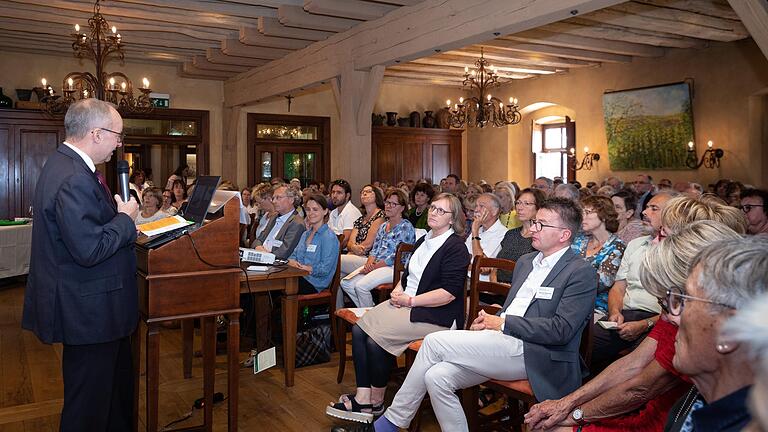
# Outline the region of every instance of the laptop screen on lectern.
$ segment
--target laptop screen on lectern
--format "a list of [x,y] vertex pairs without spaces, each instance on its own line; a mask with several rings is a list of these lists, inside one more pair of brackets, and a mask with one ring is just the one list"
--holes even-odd
[[192,194],[188,201],[184,215],[185,219],[194,223],[196,228],[202,226],[212,199],[220,180],[221,176],[198,176],[196,180]]

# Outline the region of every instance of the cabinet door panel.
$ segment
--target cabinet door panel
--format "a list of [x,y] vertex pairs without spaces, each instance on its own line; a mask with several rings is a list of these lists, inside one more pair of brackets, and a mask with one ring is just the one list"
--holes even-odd
[[20,184],[19,192],[16,198],[17,204],[17,216],[26,214],[32,203],[36,184],[44,164],[50,154],[55,151],[58,145],[63,139],[63,132],[60,128],[50,127],[19,127],[19,134],[20,144],[19,148]]
[[421,139],[416,139],[403,143],[402,152],[402,175],[397,180],[397,182],[410,179],[416,181],[418,181],[423,175],[423,166],[422,149],[425,141],[422,137]]
[[14,164],[15,155],[12,153],[13,147],[11,126],[5,125],[0,125],[0,219],[6,219],[10,217],[12,212],[14,199],[13,192],[16,179]]
[[434,144],[432,147],[432,166],[433,182],[437,183],[442,179],[446,177],[451,173],[450,168],[450,146],[446,144]]

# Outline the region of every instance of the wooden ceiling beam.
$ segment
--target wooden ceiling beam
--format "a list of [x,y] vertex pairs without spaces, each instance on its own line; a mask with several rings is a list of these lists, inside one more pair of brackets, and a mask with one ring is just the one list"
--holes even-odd
[[654,6],[680,10],[732,20],[740,20],[738,14],[728,5],[727,1],[717,0],[634,0],[635,2]]
[[316,30],[295,28],[283,26],[276,18],[264,17],[259,17],[258,22],[258,28],[259,32],[266,36],[281,37],[314,41],[324,40],[333,35],[335,33]]
[[184,73],[191,74],[201,75],[213,77],[218,77],[226,79],[235,75],[237,73],[218,71],[206,70],[195,67],[191,62],[185,62],[182,66],[182,70]]
[[754,40],[760,48],[764,56],[768,59],[768,4],[763,0],[728,0],[735,11],[741,17],[744,24]]
[[[464,57],[456,57],[443,55],[420,59],[407,63],[402,63],[399,65],[428,65],[458,67],[463,71],[464,67],[473,67],[474,63],[474,59],[468,59]],[[558,68],[543,66],[534,66],[516,63],[502,62],[494,62],[494,66],[517,72],[528,73],[548,74],[567,71],[569,69],[563,68]]]
[[[455,80],[460,83],[464,81],[463,70],[450,71],[446,71],[439,69],[428,70],[420,69],[413,69],[401,66],[391,66],[386,69],[385,74],[412,77],[428,77],[446,80]],[[499,71],[499,83],[503,84],[512,79],[517,79],[528,78],[534,75],[530,74],[514,73],[511,72]]]
[[[566,59],[557,57],[542,55],[535,55],[520,53],[513,54],[509,51],[494,49],[485,49],[483,54],[484,58],[490,61],[493,66],[497,61],[508,62],[512,62],[520,64],[548,66],[558,68],[573,68],[594,66],[594,63],[573,59]],[[481,52],[479,48],[470,48],[445,52],[445,55],[470,58],[475,60],[480,58]]]
[[587,37],[564,33],[558,33],[537,29],[523,32],[503,37],[500,39],[525,43],[529,43],[574,49],[578,49],[638,57],[659,57],[665,55],[665,49],[653,46],[615,40],[610,40]]
[[632,60],[631,56],[622,55],[570,48],[556,47],[539,44],[522,43],[501,39],[496,39],[481,44],[481,46],[497,48],[514,52],[530,54],[540,54],[580,60],[591,62],[612,63],[626,63]]
[[225,55],[220,49],[210,48],[206,52],[206,59],[211,63],[235,65],[239,65],[251,67],[256,67],[261,66],[269,62],[270,60]]
[[341,17],[366,21],[377,19],[397,8],[397,6],[376,3],[362,2],[355,0],[304,0],[303,7],[305,11],[314,14]]
[[384,83],[399,85],[424,86],[424,85],[453,88],[461,91],[462,87],[460,83],[430,79],[423,80],[389,76],[385,75],[382,81]]
[[282,58],[294,51],[289,50],[265,47],[259,47],[246,45],[235,39],[228,39],[221,42],[221,49],[224,54],[233,56],[257,58],[271,60]]
[[421,2],[423,0],[366,0],[371,2],[401,6],[410,6],[415,5]]
[[362,21],[344,18],[316,15],[311,14],[305,11],[302,7],[296,6],[282,6],[278,8],[278,21],[285,26],[324,31],[336,33],[345,31],[361,22]]
[[645,29],[634,29],[614,25],[600,24],[584,19],[575,18],[550,24],[538,29],[571,35],[625,42],[671,48],[688,48],[701,49],[707,47],[707,42],[703,40],[677,35],[656,32]]
[[177,70],[177,75],[182,78],[201,79],[208,80],[225,81],[230,77],[218,75],[210,75],[202,71],[191,73],[184,71],[184,64],[179,64]]
[[226,15],[234,17],[257,19],[260,16],[266,16],[277,17],[277,12],[274,6],[270,7],[256,4],[260,2],[250,2],[250,4],[236,4],[226,1],[217,1],[213,4],[209,1],[185,0],[121,0],[107,3],[105,7],[118,3],[125,3],[184,10],[207,13],[214,13],[218,15]]
[[726,42],[738,40],[748,37],[748,33],[740,21],[729,20],[673,9],[656,7],[632,2],[628,2],[613,7],[595,11],[580,18],[596,22],[622,26],[637,29],[648,30],[708,40],[714,40]]
[[197,68],[203,70],[217,71],[226,72],[241,73],[246,71],[251,68],[246,66],[241,66],[229,64],[221,64],[213,63],[207,60],[206,56],[200,55],[196,55],[192,60],[192,65]]
[[266,47],[295,50],[301,49],[313,43],[313,41],[266,36],[260,33],[256,27],[241,27],[239,33],[239,41],[246,45]]

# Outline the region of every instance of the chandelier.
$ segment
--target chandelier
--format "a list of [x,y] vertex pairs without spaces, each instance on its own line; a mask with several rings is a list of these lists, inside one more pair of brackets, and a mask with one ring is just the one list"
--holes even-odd
[[80,25],[75,23],[72,46],[75,57],[92,59],[96,67],[95,75],[89,72],[70,72],[63,78],[61,90],[63,95],[57,95],[54,89],[45,78],[41,80],[45,96],[42,100],[43,110],[52,115],[63,115],[70,105],[78,100],[94,97],[114,104],[121,113],[146,113],[152,111],[153,106],[149,96],[151,92],[148,79],[143,78],[139,96],[134,96],[133,83],[123,72],[105,72],[105,65],[113,55],[124,65],[124,56],[122,40],[115,26],[110,26],[106,20],[100,13],[100,0],[96,0],[94,7],[94,14],[88,21],[88,31],[81,32]]
[[482,128],[489,124],[494,127],[502,127],[519,123],[522,117],[518,109],[518,99],[509,97],[509,103],[505,105],[501,100],[491,95],[489,90],[500,85],[496,67],[490,66],[484,55],[481,47],[481,56],[475,63],[475,68],[470,71],[469,67],[465,67],[464,74],[463,87],[471,93],[476,93],[468,99],[460,98],[459,103],[452,106],[449,99],[446,104],[450,114],[450,126],[455,128],[474,127]]

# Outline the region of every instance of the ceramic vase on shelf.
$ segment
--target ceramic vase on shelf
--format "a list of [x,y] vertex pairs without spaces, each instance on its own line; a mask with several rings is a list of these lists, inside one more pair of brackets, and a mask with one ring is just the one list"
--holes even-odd
[[388,125],[386,126],[395,126],[397,123],[397,119],[398,113],[396,112],[386,112],[387,120],[386,124]]
[[409,116],[410,122],[410,127],[414,127],[416,128],[421,127],[421,116],[419,112],[417,111],[412,111]]
[[8,97],[3,94],[3,90],[0,86],[0,108],[11,108],[13,107],[13,103],[12,99]]
[[400,127],[409,127],[411,121],[409,117],[401,117],[397,119],[397,125]]
[[433,111],[425,111],[425,117],[423,120],[423,127],[426,128],[434,128],[435,126],[435,118],[433,115]]
[[450,111],[444,107],[437,112],[436,119],[437,127],[443,129],[450,129]]

